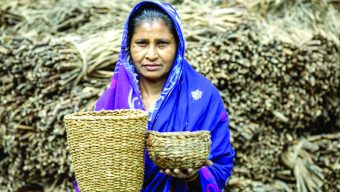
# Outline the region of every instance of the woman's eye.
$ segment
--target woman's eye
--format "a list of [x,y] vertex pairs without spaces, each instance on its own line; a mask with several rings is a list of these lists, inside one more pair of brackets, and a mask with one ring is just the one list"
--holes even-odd
[[147,44],[144,42],[137,42],[136,44],[142,47],[145,47]]
[[168,45],[170,43],[166,42],[159,42],[158,45],[160,47],[164,47]]

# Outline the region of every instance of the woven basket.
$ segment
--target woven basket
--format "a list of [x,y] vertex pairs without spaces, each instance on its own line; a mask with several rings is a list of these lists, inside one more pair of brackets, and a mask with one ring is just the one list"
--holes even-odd
[[117,110],[113,111],[87,112],[80,112],[64,116],[64,120],[67,132],[67,141],[70,149],[72,162],[75,172],[77,182],[81,192],[94,191],[138,191],[142,188],[144,176],[144,157],[145,139],[147,127],[148,115],[146,112],[139,110]]
[[208,157],[210,150],[210,131],[182,132],[163,132],[149,131],[146,144],[147,145],[148,153],[151,159],[159,168],[164,169],[171,169],[178,168],[184,170],[190,168],[198,168],[202,166],[204,162]]

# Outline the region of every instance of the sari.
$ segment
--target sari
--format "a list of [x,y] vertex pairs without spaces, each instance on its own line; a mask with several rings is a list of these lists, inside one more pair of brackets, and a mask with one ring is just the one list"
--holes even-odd
[[[207,192],[222,191],[228,179],[232,174],[233,160],[235,153],[230,142],[230,133],[228,127],[228,115],[224,107],[222,99],[216,87],[208,80],[203,76],[194,70],[190,64],[184,59],[185,45],[185,40],[182,32],[181,21],[176,11],[171,5],[162,2],[142,1],[135,6],[131,12],[126,22],[123,34],[121,48],[112,79],[109,87],[97,101],[95,107],[95,111],[104,110],[127,109],[138,109],[145,110],[143,106],[139,84],[139,77],[130,58],[128,40],[129,22],[136,11],[145,6],[151,5],[160,7],[173,21],[178,39],[176,57],[167,79],[164,84],[159,98],[149,112],[148,130],[163,132],[191,131],[208,130],[211,134],[211,150],[208,158],[215,163],[211,166],[203,166],[199,171],[199,177],[201,184],[202,191]],[[145,169],[143,189],[140,191],[151,192],[160,192],[177,191],[184,192],[188,191],[188,186],[183,180],[169,176],[159,172],[160,169],[152,162],[146,151],[145,156]]]

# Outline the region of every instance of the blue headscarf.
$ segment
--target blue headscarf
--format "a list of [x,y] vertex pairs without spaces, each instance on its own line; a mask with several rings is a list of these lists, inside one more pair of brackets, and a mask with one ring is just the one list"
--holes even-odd
[[[170,17],[174,24],[178,38],[178,42],[176,58],[158,99],[149,114],[148,130],[152,130],[164,132],[210,130],[212,143],[209,159],[213,161],[214,165],[207,167],[202,167],[199,171],[202,191],[221,191],[225,185],[232,172],[234,152],[230,143],[230,135],[228,127],[228,116],[218,91],[207,79],[195,71],[184,58],[185,46],[185,42],[181,26],[181,21],[176,11],[171,5],[162,2],[144,1],[136,5],[131,12],[126,22],[123,34],[121,50],[111,82],[110,86],[103,94],[96,103],[95,110],[134,109],[140,109],[144,110],[136,72],[133,64],[129,57],[129,47],[128,42],[129,22],[132,18],[133,14],[142,7],[151,5],[157,6],[166,12]],[[162,191],[166,192],[171,191],[188,191],[186,183],[180,179],[176,178],[160,173],[158,169],[146,154],[145,167],[145,176],[143,190],[149,192]]]

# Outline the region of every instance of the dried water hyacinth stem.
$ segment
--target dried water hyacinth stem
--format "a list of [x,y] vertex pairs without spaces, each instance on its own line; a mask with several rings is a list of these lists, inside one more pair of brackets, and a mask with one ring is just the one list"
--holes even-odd
[[[211,57],[202,57],[194,66],[201,72],[208,77],[212,77],[212,82],[216,84],[221,91],[231,90],[234,92],[252,92],[260,89],[265,88],[264,92],[272,92],[270,97],[275,100],[277,106],[290,106],[290,102],[295,105],[301,106],[309,99],[301,100],[297,99],[304,98],[306,94],[314,95],[311,107],[315,108],[307,111],[308,115],[303,115],[297,110],[293,118],[297,124],[291,121],[293,127],[298,128],[309,127],[302,122],[314,119],[322,114],[321,108],[327,107],[327,110],[336,111],[335,105],[327,106],[320,105],[316,102],[325,91],[334,96],[337,92],[335,90],[338,80],[335,71],[339,68],[336,64],[336,57],[330,57],[326,55],[324,50],[329,50],[329,52],[337,52],[335,45],[328,47],[327,43],[323,51],[322,49],[311,52],[303,49],[300,50],[293,46],[285,45],[280,45],[279,42],[273,42],[273,44],[259,45],[257,49],[251,49],[249,45],[239,49],[234,45],[246,41],[251,44],[251,39],[246,29],[243,36],[244,40],[236,38],[232,36],[225,35],[225,41],[224,46],[229,48],[225,49],[220,45],[215,46],[214,43],[220,40],[209,41],[208,44],[212,43],[212,48],[205,53]],[[279,110],[273,111],[273,115],[287,123],[287,116],[290,116],[292,110],[282,111]],[[286,55],[278,51],[283,49],[289,50],[294,55]],[[322,55],[316,58],[312,58],[315,53]],[[189,59],[199,57],[199,55],[193,55],[192,57],[188,56]],[[261,82],[267,84],[267,87],[262,84],[257,84]],[[268,107],[272,105],[267,99]],[[224,50],[228,56],[222,54]],[[323,93],[318,93],[318,91],[323,91]],[[325,64],[320,65],[321,62]]]
[[3,27],[13,26],[22,21],[26,19],[23,16],[15,14],[5,10],[1,10],[0,8],[0,27],[5,26]]
[[[61,92],[71,88],[72,85],[68,85],[76,76],[62,75],[54,65],[58,66],[59,63],[67,61],[79,63],[69,71],[70,74],[78,72],[81,65],[77,51],[72,45],[65,43],[56,43],[46,42],[42,44],[36,44],[27,39],[7,36],[0,39],[0,45],[9,51],[2,51],[0,55],[0,60],[4,61],[5,65],[1,65],[1,79],[5,80],[1,85],[2,90],[1,95],[3,104],[1,107],[5,112],[1,122],[7,125],[5,131],[0,135],[4,135],[4,139],[1,143],[4,148],[13,149],[5,151],[5,158],[1,163],[1,172],[5,172],[8,178],[14,178],[28,182],[33,182],[40,178],[48,178],[47,175],[63,175],[68,168],[65,159],[63,163],[55,158],[60,158],[67,159],[67,155],[66,151],[60,150],[66,147],[64,141],[57,138],[64,134],[64,127],[55,125],[55,129],[51,132],[52,126],[61,120],[58,111],[52,113],[48,112],[56,107],[55,103],[60,101]],[[12,183],[9,189],[17,190],[23,183],[20,182]],[[70,108],[71,103],[66,103],[66,108]],[[41,141],[49,143],[43,147]],[[36,174],[36,170],[40,171],[40,176]],[[53,164],[60,164],[54,168]],[[49,181],[41,179],[45,183]],[[23,161],[17,162],[18,158]],[[49,150],[59,148],[59,150]],[[48,64],[49,61],[54,64]],[[14,148],[10,146],[19,146]],[[15,170],[22,170],[18,171],[12,172]]]
[[[281,156],[282,162],[291,169],[293,170],[293,173],[296,179],[297,187],[297,191],[318,191],[322,185],[323,190],[332,190],[336,188],[336,186],[332,186],[331,182],[339,178],[339,174],[335,173],[337,172],[336,168],[340,163],[335,160],[333,155],[337,155],[335,154],[338,153],[340,146],[338,146],[339,140],[339,132],[334,134],[327,134],[315,136],[312,136],[306,139],[302,139],[296,142],[282,153]],[[325,146],[329,147],[325,150]],[[328,179],[332,180],[329,183]]]

